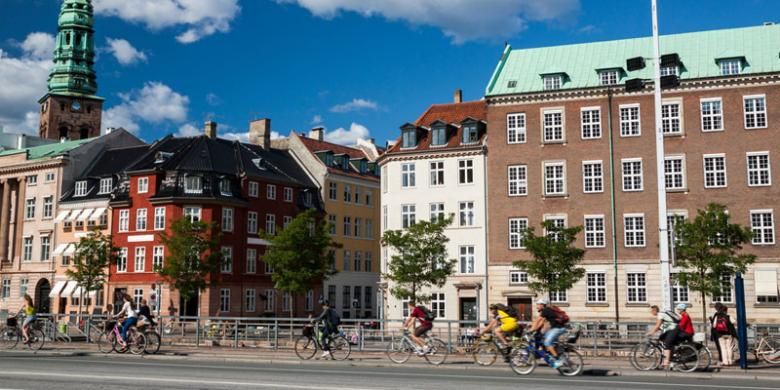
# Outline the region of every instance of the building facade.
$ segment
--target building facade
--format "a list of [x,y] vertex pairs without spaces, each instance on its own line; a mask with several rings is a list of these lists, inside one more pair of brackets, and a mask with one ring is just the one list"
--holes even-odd
[[[570,290],[553,293],[553,301],[579,320],[649,320],[648,306],[661,303],[656,186],[653,85],[636,92],[626,92],[625,82],[633,78],[652,79],[652,64],[641,70],[627,71],[626,59],[652,56],[651,38],[624,40],[522,50],[506,49],[486,90],[490,143],[488,166],[490,300],[529,305],[534,294],[526,287],[527,276],[511,265],[513,261],[530,259],[522,244],[523,231],[548,219],[565,226],[584,226],[576,244],[587,249],[584,262],[587,275]],[[751,228],[756,236],[743,250],[759,257],[745,275],[748,321],[777,322],[780,261],[775,222],[780,198],[777,169],[771,167],[780,152],[780,112],[776,103],[780,97],[780,64],[776,49],[780,43],[780,25],[661,36],[661,52],[679,61],[675,65],[662,67],[662,75],[678,75],[680,85],[663,90],[664,176],[667,194],[669,221],[693,217],[710,202],[725,204],[734,222]],[[693,318],[702,318],[699,294],[673,282],[674,301],[690,303]],[[716,301],[734,305],[733,278],[726,276],[723,297],[707,297],[708,305]],[[758,42],[749,48],[741,42]]]
[[[487,208],[485,192],[486,184],[486,106],[484,101],[460,102],[460,93],[456,92],[455,103],[433,105],[414,122],[401,126],[401,138],[378,160],[381,167],[381,182],[382,232],[406,228],[418,221],[453,216],[453,222],[444,232],[450,240],[447,245],[449,258],[456,262],[454,273],[442,288],[424,292],[433,298],[428,305],[439,318],[450,320],[485,320],[487,316]],[[392,282],[384,281],[387,318],[396,319],[407,316],[407,304],[387,293],[392,287]],[[387,248],[382,249],[382,271],[386,272],[393,253]]]

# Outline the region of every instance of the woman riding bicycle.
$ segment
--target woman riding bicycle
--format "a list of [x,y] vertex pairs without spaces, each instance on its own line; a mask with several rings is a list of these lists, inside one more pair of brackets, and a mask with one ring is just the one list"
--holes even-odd
[[26,317],[25,318],[23,323],[22,328],[23,341],[25,344],[29,342],[29,337],[28,333],[29,327],[37,318],[37,313],[32,298],[26,293],[23,298],[24,299],[24,303],[23,307],[19,311],[20,313],[24,313]]
[[128,294],[126,292],[123,296],[123,306],[121,310],[117,313],[116,317],[118,318],[125,314],[126,318],[122,323],[122,327],[120,331],[121,340],[118,340],[121,346],[124,347],[126,346],[126,337],[128,329],[136,324],[138,319],[136,311],[133,308],[132,301],[132,297]]

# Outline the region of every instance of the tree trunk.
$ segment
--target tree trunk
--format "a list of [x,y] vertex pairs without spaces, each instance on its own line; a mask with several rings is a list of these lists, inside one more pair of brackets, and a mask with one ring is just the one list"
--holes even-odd
[[707,320],[706,305],[706,295],[704,291],[701,291],[702,307],[702,317],[704,329],[706,329]]
[[293,293],[289,293],[290,295],[290,308],[289,312],[290,326],[290,339],[291,343],[293,341],[294,327],[294,314],[295,298],[295,294]]

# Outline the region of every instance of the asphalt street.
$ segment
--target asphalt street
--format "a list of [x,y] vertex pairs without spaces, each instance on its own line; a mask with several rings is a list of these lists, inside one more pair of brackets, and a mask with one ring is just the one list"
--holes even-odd
[[105,357],[73,356],[39,356],[21,353],[0,353],[0,389],[83,389],[305,389],[344,390],[367,389],[512,389],[523,388],[546,389],[661,389],[758,390],[780,389],[780,381],[763,381],[752,379],[693,379],[662,377],[600,376],[560,377],[547,367],[541,367],[532,376],[520,377],[508,370],[465,370],[456,366],[440,367],[419,367],[401,366],[381,367],[351,364],[347,362],[312,362],[304,364],[281,363],[263,364],[228,362],[221,360],[205,361],[163,360],[130,356],[109,355]]

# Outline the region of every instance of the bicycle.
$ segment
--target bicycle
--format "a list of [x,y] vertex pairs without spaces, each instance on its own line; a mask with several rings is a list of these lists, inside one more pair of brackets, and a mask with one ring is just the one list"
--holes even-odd
[[[7,318],[5,326],[0,331],[0,346],[4,349],[13,349],[23,338],[22,328],[17,324],[23,321],[25,316],[21,313],[13,317]],[[38,351],[45,345],[45,336],[42,330],[42,326],[40,322],[35,320],[28,326],[28,339],[24,344],[31,350]]]
[[[633,347],[630,356],[630,362],[635,369],[642,371],[649,371],[657,369],[661,364],[663,359],[664,343],[654,338],[649,338]],[[683,342],[674,348],[671,356],[670,367],[678,371],[689,373],[695,371],[699,366],[700,355],[696,347],[689,342]]]
[[[537,333],[533,335],[526,333],[524,334],[525,342],[520,348],[513,348],[510,353],[510,366],[514,372],[520,375],[527,375],[532,373],[537,366],[537,359],[542,358],[549,366],[553,366],[553,358],[541,342],[541,335]],[[555,346],[558,356],[558,360],[562,362],[560,366],[556,369],[561,375],[568,376],[576,376],[581,374],[584,368],[584,362],[582,356],[578,351],[575,345],[582,331],[578,329],[575,333],[571,335],[563,342],[557,342]]]
[[125,353],[129,350],[133,355],[139,355],[145,352],[147,344],[145,335],[134,327],[129,328],[127,332],[126,342],[123,347],[118,341],[121,337],[118,321],[107,321],[106,328],[111,328],[111,331],[104,331],[98,338],[98,348],[101,353],[109,353],[113,351],[119,353]]
[[449,353],[449,349],[446,343],[438,338],[430,337],[427,333],[423,336],[424,342],[424,346],[421,350],[411,339],[408,330],[404,330],[403,335],[400,341],[391,341],[388,345],[386,352],[389,359],[395,363],[402,364],[409,360],[413,352],[417,352],[421,356],[429,363],[435,365],[440,365],[445,362]]
[[510,353],[505,354],[498,342],[498,338],[489,333],[484,334],[480,337],[478,339],[472,350],[472,357],[476,364],[483,366],[490,366],[494,364],[500,354],[506,360],[510,363],[511,350],[522,346],[522,328],[518,328],[511,336],[511,340],[509,344],[511,348]]
[[[296,341],[294,347],[295,352],[298,357],[303,360],[308,360],[313,358],[319,350],[324,350],[320,342],[322,332],[320,328],[320,322],[304,326],[301,336]],[[331,354],[331,358],[339,361],[348,359],[351,353],[351,346],[346,338],[340,335],[332,335],[328,337],[328,349]]]
[[[773,365],[780,365],[780,336],[773,336],[765,335],[758,339],[758,340],[754,345],[751,352],[756,358],[756,360],[762,360],[768,364]],[[733,346],[734,357],[737,361],[740,354],[738,342],[735,342]]]
[[143,333],[146,339],[146,346],[144,352],[147,354],[156,354],[159,352],[161,344],[161,335],[157,329],[157,325],[153,325],[150,323],[138,326],[139,331]]

